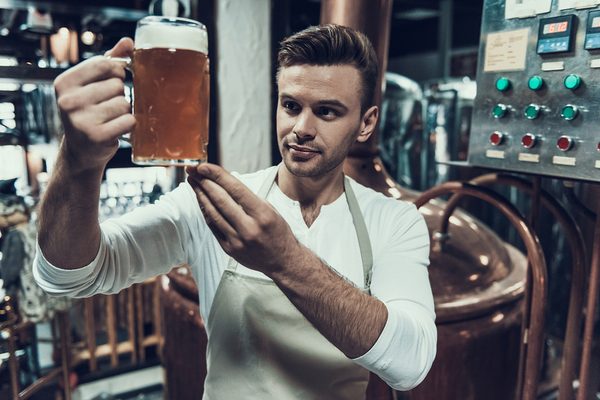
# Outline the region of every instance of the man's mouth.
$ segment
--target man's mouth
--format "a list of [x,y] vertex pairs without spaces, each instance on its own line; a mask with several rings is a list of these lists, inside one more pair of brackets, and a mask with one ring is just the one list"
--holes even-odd
[[317,154],[319,153],[319,151],[310,147],[298,145],[296,144],[288,144],[288,148],[290,149],[290,152],[294,157],[308,159],[306,158],[311,158]]

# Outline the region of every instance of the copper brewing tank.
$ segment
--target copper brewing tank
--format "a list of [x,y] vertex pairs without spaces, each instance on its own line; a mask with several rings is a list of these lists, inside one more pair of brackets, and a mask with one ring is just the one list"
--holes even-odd
[[[438,345],[437,355],[431,370],[423,383],[408,393],[411,400],[505,400],[514,399],[517,383],[524,286],[526,277],[527,263],[526,257],[512,246],[503,242],[481,222],[460,209],[455,211],[449,222],[449,238],[436,238],[435,232],[439,226],[445,203],[441,201],[433,201],[420,208],[432,236],[429,272],[435,302]],[[354,157],[347,159],[345,167],[347,173],[364,185],[372,175],[383,177],[383,185],[373,188],[387,195],[411,202],[420,193],[399,187],[387,174],[378,158],[364,159]]]

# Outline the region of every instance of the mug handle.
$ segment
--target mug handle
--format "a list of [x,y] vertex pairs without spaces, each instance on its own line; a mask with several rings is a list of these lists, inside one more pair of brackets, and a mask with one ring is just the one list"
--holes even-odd
[[[122,63],[125,63],[124,68],[130,71],[132,70],[132,61],[131,57],[116,57],[106,56],[109,60]],[[127,133],[123,135],[122,135],[120,139],[125,141],[129,143],[131,143],[131,133]]]
[[131,70],[132,65],[132,61],[131,57],[116,57],[106,56],[108,59],[113,61],[125,63],[125,64],[124,68],[130,70]]

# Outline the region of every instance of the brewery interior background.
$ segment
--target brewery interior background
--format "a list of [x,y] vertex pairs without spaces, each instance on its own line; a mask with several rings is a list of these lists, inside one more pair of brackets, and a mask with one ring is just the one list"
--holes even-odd
[[[397,111],[384,114],[378,142],[383,163],[394,180],[408,189],[422,191],[446,181],[470,178],[485,172],[479,169],[463,169],[445,165],[439,161],[466,161],[471,113],[473,106],[483,0],[393,0],[388,57],[387,91],[383,109]],[[60,126],[53,96],[52,81],[61,71],[95,55],[102,54],[124,36],[133,36],[136,21],[153,9],[158,10],[167,0],[52,0],[42,1],[0,0],[0,180],[16,179],[17,192],[33,207],[44,188],[55,156],[60,135]],[[19,364],[19,382],[21,389],[50,373],[53,379],[30,398],[50,398],[61,391],[66,377],[78,385],[71,396],[84,400],[95,398],[162,398],[165,381],[161,367],[164,336],[161,332],[160,297],[162,283],[158,279],[113,299],[101,298],[71,307],[71,334],[80,362],[69,374],[63,374],[56,339],[61,333],[60,313],[42,318],[20,336],[22,348],[17,349]],[[107,168],[100,206],[102,218],[109,218],[151,202],[181,179],[181,172],[172,168],[137,168],[129,162],[130,151],[124,143]],[[560,349],[567,313],[571,259],[566,239],[552,218],[542,216],[539,236],[545,250],[549,275],[550,295],[546,321],[547,347],[545,358],[551,359]],[[322,3],[318,0],[246,0],[270,11],[269,56],[274,57],[278,41],[292,33],[319,22]],[[578,220],[590,242],[594,226],[588,208],[595,208],[594,189],[576,182],[566,193],[560,181],[547,179],[543,186],[565,202]],[[214,55],[220,38],[217,33],[217,10],[227,10],[230,2],[225,0],[180,0],[180,14],[191,16],[206,24],[210,37],[209,52]],[[517,234],[493,208],[474,200],[464,206],[507,242],[524,251]],[[215,71],[220,60],[215,58],[211,60],[211,123],[209,161],[220,162],[219,146],[225,145],[217,112],[220,88]],[[0,343],[0,399],[11,398],[11,379],[7,340]],[[529,204],[527,197],[510,188],[503,193],[527,215]],[[271,138],[270,160],[262,160],[269,165],[280,160]],[[271,91],[273,96],[274,78],[273,63],[268,62]],[[268,126],[273,130],[273,115],[269,112]],[[86,320],[87,326],[78,326],[77,321]],[[571,201],[576,194],[581,202]],[[97,325],[88,326],[91,318]],[[0,246],[4,253],[11,250]]]

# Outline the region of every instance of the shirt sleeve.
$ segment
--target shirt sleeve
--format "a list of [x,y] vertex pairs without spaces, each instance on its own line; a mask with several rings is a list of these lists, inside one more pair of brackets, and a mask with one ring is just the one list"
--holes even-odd
[[[430,369],[436,354],[437,340],[434,305],[427,267],[429,263],[429,233],[423,218],[413,205],[407,205],[402,212],[394,218],[384,212],[378,221],[380,232],[389,232],[388,238],[379,237],[383,243],[374,255],[373,274],[371,289],[373,295],[384,303],[388,311],[388,320],[378,340],[368,352],[353,361],[375,373],[396,390],[410,390],[422,382]],[[388,222],[392,222],[385,229],[381,228]]]
[[[33,267],[34,276],[40,287],[50,294],[77,297],[87,297],[97,293],[114,294],[134,283],[141,282],[149,278],[169,271],[179,265],[195,261],[197,252],[192,244],[192,228],[189,224],[198,224],[197,207],[189,206],[195,204],[195,197],[190,186],[184,183],[173,191],[163,196],[155,204],[139,208],[119,218],[110,219],[101,224],[101,243],[96,257],[89,265],[73,270],[64,270],[51,265],[44,257],[38,245]],[[200,227],[195,226],[196,233]]]

